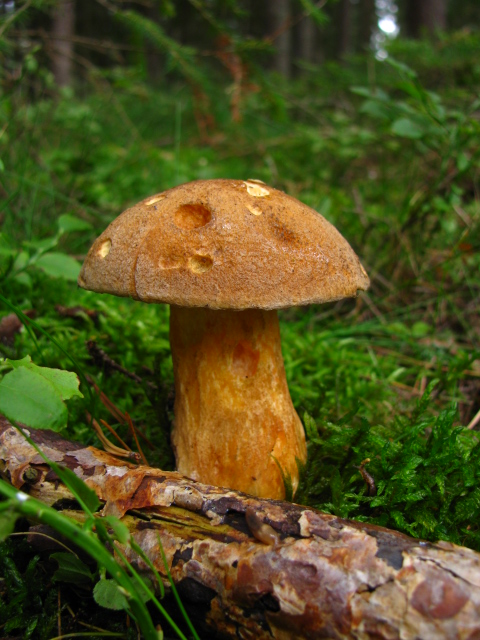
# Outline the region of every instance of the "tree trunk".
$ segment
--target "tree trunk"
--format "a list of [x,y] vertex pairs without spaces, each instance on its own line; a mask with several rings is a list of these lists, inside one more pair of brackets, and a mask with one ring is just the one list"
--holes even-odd
[[297,29],[298,41],[298,57],[305,62],[311,63],[315,62],[316,36],[318,32],[315,22],[310,16],[307,16],[300,21]]
[[[66,441],[53,432],[29,430],[31,437],[46,455],[71,469],[96,491],[104,505],[101,514],[119,516],[167,583],[159,546],[160,539],[169,567],[187,610],[197,612],[196,624],[210,630],[204,637],[239,638],[246,640],[313,640],[324,638],[400,639],[475,639],[480,637],[480,554],[449,543],[426,543],[377,526],[345,520],[291,503],[258,499],[238,492],[197,483],[176,473],[131,464],[95,449]],[[14,486],[51,505],[64,503],[64,514],[81,521],[84,515],[71,504],[71,495],[37,453],[5,419],[0,419],[0,457],[4,474]],[[123,551],[139,570],[149,572],[146,564],[128,548]]]
[[[157,47],[153,46],[150,42],[145,42],[146,52],[146,66],[149,80],[154,86],[158,86],[163,76],[163,59],[162,54]],[[161,21],[161,13],[158,3],[153,3],[146,7],[145,10],[147,18],[159,25]]]
[[273,66],[274,70],[288,78],[290,77],[291,71],[291,29],[289,24],[290,14],[290,0],[270,0],[269,7],[270,22],[268,32],[268,36],[273,37],[273,44],[275,48],[275,52],[273,60]]
[[408,0],[406,7],[406,19],[407,35],[414,38],[419,38],[425,33],[431,36],[438,32],[446,29],[446,0]]
[[360,0],[359,8],[358,42],[360,51],[368,51],[371,46],[371,41],[376,17],[375,0]]
[[53,14],[52,34],[53,44],[52,67],[53,72],[57,86],[62,87],[71,85],[72,81],[72,64],[74,25],[75,21],[75,0],[59,0]]
[[352,6],[350,0],[341,0],[339,10],[340,13],[339,18],[339,30],[338,53],[339,58],[343,58],[352,52],[352,21],[351,10]]

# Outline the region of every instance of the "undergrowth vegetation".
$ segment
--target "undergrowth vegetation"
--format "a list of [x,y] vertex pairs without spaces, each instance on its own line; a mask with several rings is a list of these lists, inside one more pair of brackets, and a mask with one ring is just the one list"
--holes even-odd
[[[480,550],[480,447],[477,429],[480,406],[480,322],[479,318],[480,218],[479,188],[480,132],[480,66],[473,53],[480,45],[479,36],[463,33],[437,44],[397,42],[385,63],[361,57],[346,67],[327,63],[289,84],[256,70],[257,86],[243,97],[241,122],[231,121],[228,92],[219,81],[209,86],[211,117],[207,124],[185,82],[153,91],[125,68],[96,77],[96,88],[77,95],[65,90],[56,100],[48,96],[49,78],[34,64],[35,54],[25,60],[21,78],[0,95],[1,191],[0,279],[3,302],[0,347],[2,356],[16,361],[30,355],[35,364],[81,373],[83,397],[69,399],[69,419],[63,435],[87,444],[100,445],[86,412],[109,423],[133,449],[136,445],[126,424],[118,424],[86,382],[88,375],[149,441],[148,463],[170,470],[174,463],[169,443],[173,377],[168,338],[168,308],[78,290],[76,284],[80,263],[94,238],[116,215],[136,201],[185,181],[221,177],[261,179],[306,202],[334,223],[359,255],[372,281],[371,289],[354,300],[281,312],[281,328],[285,365],[293,402],[305,424],[309,442],[309,456],[295,500],[338,515],[373,522],[430,540],[445,539]],[[31,576],[50,571],[33,553],[27,562],[11,541],[3,542],[0,591],[6,607],[0,613],[0,625],[14,605],[22,612],[8,631],[36,638],[49,638],[57,611],[51,590],[39,590],[32,601],[29,589]],[[27,315],[24,328],[12,321],[10,304]],[[12,369],[6,360],[0,366],[4,379]],[[118,619],[109,628],[118,631]]]

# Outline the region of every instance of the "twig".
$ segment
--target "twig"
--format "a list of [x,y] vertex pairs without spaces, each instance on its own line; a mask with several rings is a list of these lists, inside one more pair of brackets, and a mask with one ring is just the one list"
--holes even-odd
[[61,612],[61,591],[59,587],[57,589],[57,626],[58,636],[61,637],[62,635]]
[[[427,369],[431,369],[435,368],[436,364],[432,362],[422,361],[387,348],[376,345],[372,345],[372,348],[376,351],[385,355],[393,356],[399,360],[406,362],[410,364],[423,367]],[[480,371],[476,371],[471,369],[465,369],[462,373],[463,375],[467,375],[471,377],[480,377]],[[448,371],[449,367],[447,365],[443,365],[439,368],[443,371]]]
[[30,7],[32,3],[32,0],[27,0],[23,6],[22,6],[15,12],[5,21],[0,29],[0,38],[11,23],[15,21],[18,17],[22,13]]
[[140,461],[141,457],[137,452],[133,452],[123,441],[113,429],[103,420],[101,420],[102,424],[119,440],[124,448],[117,447],[106,437],[97,421],[87,412],[86,413],[89,424],[91,424],[96,432],[99,439],[107,452],[118,457],[127,458],[137,463]]
[[[134,373],[129,371],[115,361],[92,340],[86,341],[87,350],[97,366],[101,366],[102,364],[109,369],[117,371],[122,374],[140,384],[144,383],[144,379]],[[154,383],[150,381],[146,381],[145,384],[154,391],[158,390],[158,386]],[[96,386],[90,377],[90,381]],[[96,389],[101,394],[97,386]]]
[[[95,391],[99,396],[102,403],[117,421],[121,424],[129,424],[124,414],[108,397],[98,386],[92,378],[87,373],[86,378],[88,383],[92,385]],[[141,430],[138,426],[134,429],[153,450],[156,446],[151,441]]]
[[120,424],[126,424],[126,419],[123,413],[106,395],[98,386],[92,378],[87,373],[86,378],[88,383],[93,386],[94,390],[99,396],[102,403],[116,419]]
[[361,296],[375,316],[379,319],[380,323],[384,325],[388,323],[387,322],[384,317],[384,316],[378,308],[373,302],[369,295],[365,292],[364,293],[363,291]]
[[[286,19],[283,24],[279,26],[277,30],[268,36],[265,36],[263,41],[270,44],[284,33],[300,22],[307,17],[313,12],[308,10],[308,9],[300,13],[295,16],[292,16]],[[327,0],[321,0],[315,4],[315,9],[321,9],[327,2]]]
[[467,426],[467,429],[473,429],[480,421],[480,409],[477,413]]
[[146,458],[140,445],[137,437],[136,430],[131,419],[130,415],[126,412],[125,413],[125,418],[126,416],[128,426],[135,440],[139,454],[140,455],[143,462],[147,467],[149,463]]
[[27,35],[31,37],[38,37],[45,41],[49,41],[53,40],[58,41],[65,41],[70,42],[97,50],[110,49],[116,51],[125,51],[140,52],[144,50],[142,47],[131,45],[124,43],[117,43],[107,40],[103,40],[75,35],[67,37],[56,36],[54,37],[50,34],[42,29],[28,29],[26,30],[12,30],[11,34],[18,37]]
[[120,365],[114,360],[92,340],[88,340],[86,343],[87,349],[91,357],[97,366],[103,364],[107,369],[116,370],[129,378],[140,384],[143,382],[141,377],[129,371]]

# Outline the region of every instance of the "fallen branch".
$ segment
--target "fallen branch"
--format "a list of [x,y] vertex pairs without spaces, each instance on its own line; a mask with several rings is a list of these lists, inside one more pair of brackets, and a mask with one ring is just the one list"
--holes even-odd
[[[263,500],[226,489],[199,484],[176,473],[131,464],[96,449],[66,441],[53,432],[30,430],[30,436],[49,457],[73,470],[95,490],[104,505],[102,513],[122,517],[137,542],[167,582],[159,545],[161,540],[172,576],[187,609],[195,612],[198,626],[200,611],[209,637],[240,638],[248,640],[340,638],[411,639],[419,638],[475,640],[480,637],[480,554],[448,543],[430,544],[375,526],[342,519],[287,502]],[[0,456],[5,474],[13,485],[53,506],[69,499],[66,515],[81,521],[83,513],[71,506],[71,495],[36,452],[5,419],[0,419]],[[149,568],[128,548],[125,552],[138,569],[147,572]]]

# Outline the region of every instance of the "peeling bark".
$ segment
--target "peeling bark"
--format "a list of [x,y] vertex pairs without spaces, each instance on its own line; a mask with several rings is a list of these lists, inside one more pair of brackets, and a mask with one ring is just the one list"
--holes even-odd
[[[95,490],[103,503],[102,513],[122,517],[138,543],[164,577],[165,571],[159,551],[158,535],[161,540],[173,578],[187,608],[202,609],[210,637],[239,638],[246,640],[348,638],[384,640],[444,639],[475,640],[480,638],[480,555],[468,549],[447,543],[430,544],[377,526],[348,521],[288,502],[259,499],[231,490],[200,484],[177,473],[129,464],[96,449],[65,441],[53,432],[31,430],[30,435],[48,457],[70,468]],[[35,451],[5,419],[0,419],[0,456],[5,474],[15,486],[52,505],[73,498]],[[143,571],[149,570],[129,549],[125,550],[131,561]],[[81,511],[71,507],[63,512],[81,520]]]

